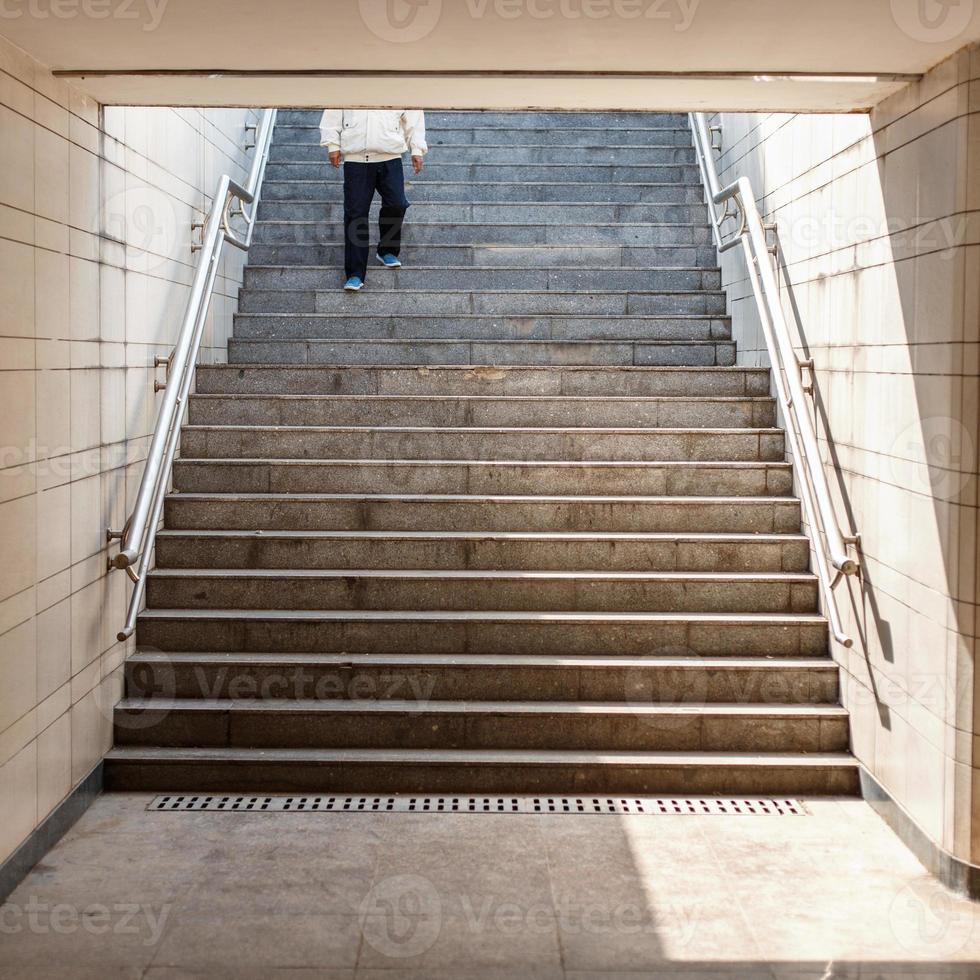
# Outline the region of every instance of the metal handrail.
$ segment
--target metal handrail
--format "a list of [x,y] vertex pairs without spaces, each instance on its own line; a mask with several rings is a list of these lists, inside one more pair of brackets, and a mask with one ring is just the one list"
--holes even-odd
[[[124,628],[117,634],[119,640],[126,640],[135,630],[173,463],[178,448],[181,425],[191,387],[224,242],[247,251],[251,244],[260,193],[276,118],[276,109],[264,110],[256,133],[255,150],[248,178],[244,187],[225,174],[219,180],[210,211],[202,229],[201,253],[177,342],[169,359],[164,393],[133,510],[122,531],[107,530],[107,541],[120,540],[120,551],[109,559],[109,567],[125,570],[134,583]],[[244,222],[244,228],[235,229],[231,223],[238,218]]]
[[[690,113],[689,119],[702,180],[707,191],[713,236],[720,253],[742,244],[770,360],[777,400],[786,421],[786,433],[806,518],[812,530],[816,569],[832,633],[837,641],[849,649],[854,641],[844,630],[834,590],[844,576],[859,574],[860,565],[847,548],[860,542],[859,535],[842,532],[820,456],[814,425],[807,407],[801,373],[808,362],[801,361],[794,349],[780,300],[778,283],[763,224],[750,181],[745,176],[722,188],[713,154],[712,132],[703,113]],[[725,225],[730,222],[734,230],[725,231]]]

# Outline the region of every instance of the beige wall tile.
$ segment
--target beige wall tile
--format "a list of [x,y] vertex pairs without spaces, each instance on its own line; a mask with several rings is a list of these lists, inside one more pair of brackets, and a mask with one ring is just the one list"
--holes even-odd
[[37,214],[56,222],[63,223],[67,221],[68,213],[69,172],[68,165],[68,141],[61,136],[38,125],[34,130],[35,136],[35,208]]
[[34,828],[37,822],[37,745],[33,741],[0,768],[0,861],[5,860]]
[[32,462],[36,459],[36,428],[35,373],[31,371],[8,371],[0,371],[0,466],[21,465]]
[[70,713],[66,711],[52,724],[38,735],[37,742],[37,820],[42,820],[66,797],[72,786],[71,723]]
[[70,337],[69,294],[69,256],[63,253],[38,249],[35,253],[34,268],[34,285],[36,320],[35,333],[37,337],[66,339]]
[[[980,834],[962,822],[980,820],[964,803],[955,758],[960,739],[951,723],[980,724],[974,701],[973,642],[967,635],[977,610],[977,475],[975,446],[980,447],[976,345],[980,332],[980,268],[975,227],[960,212],[976,200],[977,126],[955,68],[947,65],[888,101],[870,117],[875,137],[867,139],[869,119],[834,119],[828,137],[818,138],[820,119],[724,115],[726,162],[736,161],[723,179],[749,175],[779,226],[782,261],[788,270],[787,311],[798,309],[802,335],[817,366],[817,383],[840,469],[829,473],[830,482],[848,502],[862,535],[869,596],[856,607],[865,646],[849,654],[835,650],[848,670],[842,695],[850,713],[854,751],[933,839],[969,860]],[[767,363],[753,300],[748,295],[740,252],[723,257],[723,279],[729,286],[740,364]]]
[[38,613],[36,641],[37,651],[37,697],[39,701],[49,697],[69,681],[71,674],[71,655],[72,633],[71,615],[72,601],[67,598]]
[[[172,346],[193,270],[189,230],[192,208],[210,194],[219,169],[241,174],[241,110],[112,109],[103,116],[108,133],[99,133],[100,108],[0,38],[0,556],[0,855],[1,861],[95,764],[110,743],[112,704],[121,695],[121,659],[134,645],[116,642],[130,590],[125,576],[106,577],[104,528],[123,524],[140,476],[156,408],[149,363]],[[241,258],[233,257],[223,264],[222,290],[233,296],[240,278]],[[227,337],[233,306],[216,302],[214,336]],[[158,227],[140,224],[147,202],[163,218]],[[143,270],[126,273],[134,252]],[[106,218],[121,208],[122,225]],[[207,151],[206,139],[220,145]]]
[[[34,250],[29,246],[18,242],[0,239],[0,336],[15,337],[35,337],[34,270]],[[3,124],[0,119],[0,132]]]
[[36,503],[33,495],[0,503],[0,539],[3,543],[3,560],[0,564],[0,599],[5,599],[31,587],[36,580],[35,563]]
[[39,492],[36,497],[37,517],[36,531],[37,541],[37,577],[40,582],[68,568],[71,563],[71,487],[68,483]]
[[70,485],[71,529],[71,560],[73,564],[100,553],[104,546],[104,528],[101,521],[102,514],[101,497],[101,477],[97,474],[74,482]]
[[34,620],[29,620],[0,636],[0,731],[4,730],[35,707],[37,701],[34,663],[36,654],[36,626]]
[[5,105],[0,105],[0,130],[5,136],[0,142],[0,202],[30,213],[34,210],[35,191],[34,182],[34,142],[35,128],[27,118]]

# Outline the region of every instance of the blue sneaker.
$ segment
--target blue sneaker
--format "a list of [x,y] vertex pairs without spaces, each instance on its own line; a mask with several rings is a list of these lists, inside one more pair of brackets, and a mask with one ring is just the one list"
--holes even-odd
[[355,292],[360,290],[364,284],[362,280],[358,277],[354,276],[348,279],[344,285],[344,290],[350,292]]
[[401,267],[402,264],[397,256],[390,254],[383,255],[377,254],[377,260],[387,268],[396,268]]

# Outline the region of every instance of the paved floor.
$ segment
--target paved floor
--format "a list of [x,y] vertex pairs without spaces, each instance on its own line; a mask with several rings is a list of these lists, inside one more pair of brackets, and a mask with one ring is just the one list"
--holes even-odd
[[148,795],[104,795],[0,909],[0,976],[5,980],[213,977],[266,978],[524,977],[559,978],[682,976],[688,980],[710,977],[980,977],[980,905],[952,896],[930,877],[867,806],[859,801],[808,800],[809,815],[796,817],[419,815],[413,814],[258,814],[145,812]]

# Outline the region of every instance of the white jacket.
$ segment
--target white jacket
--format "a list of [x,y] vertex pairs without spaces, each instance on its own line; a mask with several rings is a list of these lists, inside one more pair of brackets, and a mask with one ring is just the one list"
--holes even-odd
[[353,162],[381,162],[399,157],[409,149],[414,157],[427,153],[423,110],[379,109],[362,110],[340,109],[328,109],[323,112],[320,125],[321,137],[320,142],[330,152],[341,151],[346,159]]

